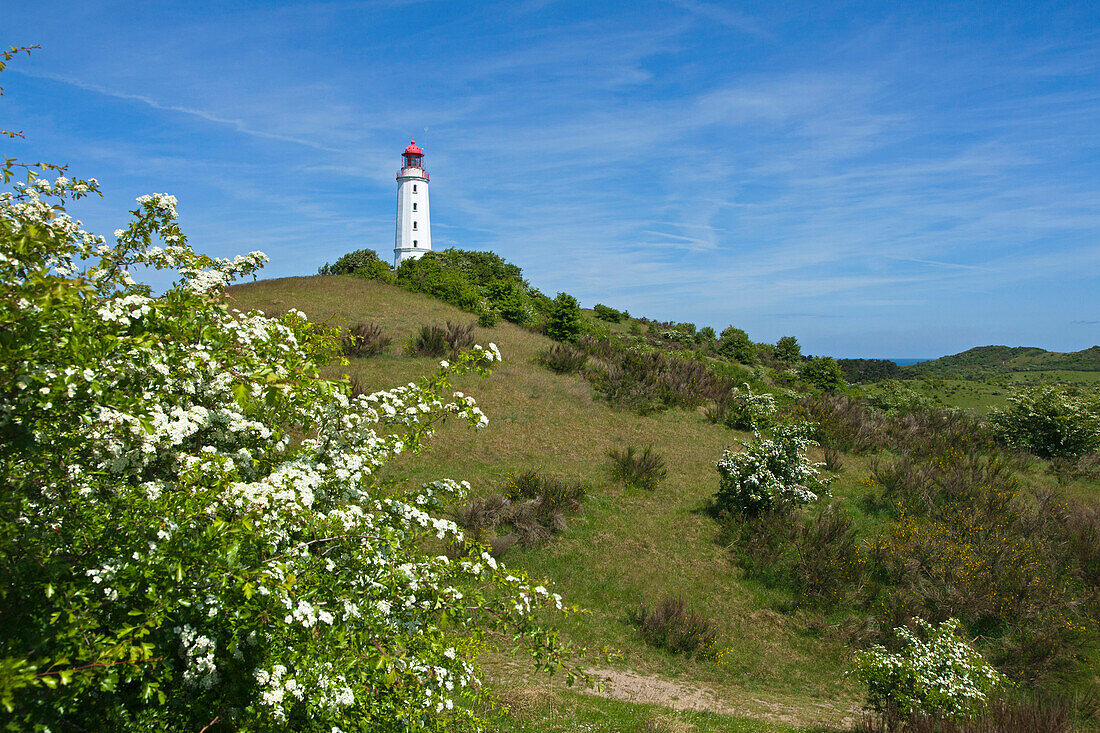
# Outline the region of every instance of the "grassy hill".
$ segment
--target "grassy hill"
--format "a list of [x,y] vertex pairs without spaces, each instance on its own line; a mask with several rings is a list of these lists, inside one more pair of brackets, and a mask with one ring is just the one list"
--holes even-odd
[[[424,457],[392,464],[394,481],[419,482],[445,477],[470,480],[475,497],[500,492],[510,476],[530,470],[588,487],[581,512],[568,518],[568,528],[538,547],[509,549],[502,561],[545,579],[570,602],[586,610],[563,626],[562,637],[583,650],[583,665],[611,681],[599,696],[582,694],[533,674],[528,663],[513,656],[506,638],[484,662],[501,702],[495,714],[499,731],[662,731],[849,730],[859,708],[860,692],[845,675],[850,651],[841,628],[853,621],[846,611],[812,610],[797,604],[789,591],[744,577],[721,540],[719,524],[706,510],[718,484],[714,463],[724,450],[751,436],[706,421],[702,410],[675,409],[644,416],[610,407],[581,376],[555,374],[534,362],[553,343],[545,337],[503,321],[496,327],[475,329],[478,343],[496,342],[505,358],[489,379],[463,378],[455,386],[474,396],[491,421],[482,432],[446,425]],[[375,281],[349,276],[318,276],[263,281],[229,288],[232,306],[275,314],[297,307],[312,319],[343,326],[370,321],[394,340],[385,353],[330,369],[357,379],[368,389],[380,389],[424,376],[434,369],[437,359],[403,355],[403,346],[424,324],[469,323],[474,317],[437,300]],[[670,595],[681,597],[711,620],[717,632],[718,658],[690,659],[647,646],[629,616],[642,605]],[[872,533],[882,520],[881,510],[866,503],[873,456],[845,455],[831,487],[835,504],[863,533]],[[609,449],[651,445],[668,460],[668,475],[654,492],[625,487],[611,480]],[[1057,491],[1055,479],[1040,465],[1020,464],[1031,484]],[[1070,485],[1071,494],[1096,496],[1095,485]]]
[[953,355],[904,367],[902,372],[909,376],[932,375],[973,379],[987,378],[992,375],[1016,372],[1058,371],[1100,371],[1100,346],[1093,346],[1082,351],[1065,353],[1048,351],[1034,347],[981,346]]
[[[837,642],[808,634],[802,619],[773,611],[769,591],[741,582],[724,549],[716,543],[717,525],[703,510],[718,485],[713,464],[725,448],[748,436],[705,421],[701,414],[676,410],[646,417],[608,407],[582,377],[558,375],[531,364],[539,351],[552,345],[548,339],[502,321],[496,328],[476,329],[479,343],[496,342],[505,358],[490,379],[465,378],[457,387],[475,396],[490,420],[488,428],[476,433],[456,426],[442,431],[427,455],[401,470],[399,480],[424,481],[446,476],[471,481],[477,494],[497,492],[510,473],[533,469],[588,485],[590,494],[565,533],[537,549],[511,551],[503,558],[553,582],[558,593],[589,611],[564,631],[572,643],[611,653],[612,661],[591,658],[591,667],[622,669],[708,691],[727,708],[757,719],[804,724],[838,722],[859,706],[855,688],[843,676],[846,649]],[[228,291],[236,308],[257,308],[271,315],[296,306],[314,320],[354,323],[373,320],[394,340],[386,354],[352,361],[346,373],[377,389],[424,376],[435,367],[436,359],[399,356],[400,348],[424,324],[471,321],[470,315],[433,299],[380,283],[349,276],[287,278],[237,286]],[[730,650],[721,663],[685,660],[645,646],[628,620],[628,612],[664,593],[687,597],[718,624],[720,644]],[[669,460],[669,475],[654,493],[625,489],[609,480],[607,450],[628,444],[653,446]],[[504,689],[542,686],[504,654],[490,665]]]

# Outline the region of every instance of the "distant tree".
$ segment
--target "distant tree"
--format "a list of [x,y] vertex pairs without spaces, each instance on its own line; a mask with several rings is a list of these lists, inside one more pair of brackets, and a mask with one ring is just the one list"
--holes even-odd
[[525,288],[521,284],[511,280],[497,280],[490,283],[485,289],[486,295],[493,309],[499,312],[505,320],[520,325],[527,325],[533,314]]
[[799,361],[801,358],[801,348],[796,337],[792,336],[784,336],[778,340],[775,346],[775,353],[778,359],[784,362],[790,363]]
[[700,328],[697,334],[697,339],[700,344],[706,346],[712,346],[716,343],[717,339],[716,333],[712,327],[709,326],[705,326]]
[[745,331],[731,325],[722,331],[716,349],[721,356],[738,361],[745,364],[752,364],[755,360],[755,346]]
[[474,284],[479,287],[484,287],[495,281],[512,281],[527,289],[527,283],[523,280],[521,268],[516,265],[509,263],[499,256],[492,252],[473,251],[454,248],[449,248],[438,252],[432,252],[430,256],[438,258],[444,266],[461,272]]
[[545,328],[547,335],[558,341],[567,342],[574,341],[581,332],[583,327],[582,315],[577,299],[561,291],[553,301],[547,320]]
[[396,273],[396,283],[405,289],[430,295],[469,312],[478,313],[485,311],[481,294],[471,281],[461,271],[445,266],[440,259],[429,254],[421,258],[403,260]]
[[317,270],[319,275],[331,275],[350,274],[371,279],[392,280],[392,268],[380,259],[376,251],[369,249],[360,249],[343,255],[332,265],[327,263]]
[[860,383],[877,381],[896,378],[901,374],[901,368],[893,361],[880,359],[839,359],[838,363],[842,370],[846,381],[850,383]]
[[833,357],[813,357],[804,363],[800,370],[800,377],[808,383],[826,392],[834,392],[843,388],[846,384],[841,368]]
[[622,312],[608,306],[601,304],[596,304],[593,309],[596,317],[604,321],[616,323],[621,322],[624,316]]

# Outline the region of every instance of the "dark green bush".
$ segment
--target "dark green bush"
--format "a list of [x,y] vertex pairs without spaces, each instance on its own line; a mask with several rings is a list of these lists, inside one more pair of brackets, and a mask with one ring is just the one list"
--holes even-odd
[[483,299],[477,287],[459,270],[446,266],[440,253],[429,252],[421,258],[404,260],[397,269],[396,283],[405,289],[426,294],[444,301],[463,310],[476,313],[483,311]]
[[624,317],[624,313],[603,304],[596,304],[593,309],[596,317],[601,320],[614,323],[618,323],[622,321]]
[[369,249],[360,249],[344,255],[331,265],[327,263],[317,270],[319,275],[331,275],[350,274],[370,279],[391,280],[393,275],[392,268],[380,259],[376,251]]
[[848,515],[831,503],[823,509],[808,513],[792,513],[785,511],[771,511],[752,517],[735,512],[723,514],[721,518],[723,543],[727,545],[745,574],[770,586],[788,588],[801,604],[831,606],[838,602],[855,600],[863,578],[863,565],[857,534]]
[[667,475],[664,459],[650,445],[639,451],[633,446],[628,446],[623,449],[610,449],[608,454],[612,462],[611,469],[612,478],[622,483],[628,487],[634,486],[653,491]]
[[722,331],[716,346],[716,352],[723,357],[747,364],[752,364],[755,360],[755,345],[749,338],[745,331],[730,325]]
[[809,385],[826,392],[837,392],[846,386],[844,375],[836,360],[832,357],[813,357],[803,363],[799,372],[800,378]]
[[775,347],[775,356],[781,361],[787,363],[794,363],[801,360],[801,347],[795,336],[784,336],[777,341]]
[[554,300],[547,318],[545,328],[546,334],[551,338],[558,341],[567,342],[575,341],[583,329],[582,312],[575,298],[567,293],[559,293]]
[[529,324],[535,315],[535,311],[529,300],[526,287],[522,283],[511,280],[493,280],[485,286],[485,292],[492,309],[497,312],[506,320],[521,326]]

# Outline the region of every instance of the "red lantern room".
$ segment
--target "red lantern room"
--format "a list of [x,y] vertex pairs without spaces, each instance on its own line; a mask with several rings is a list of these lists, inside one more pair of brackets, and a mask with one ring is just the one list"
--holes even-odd
[[422,175],[427,180],[428,174],[424,168],[423,161],[424,154],[421,148],[416,145],[413,139],[403,152],[403,169],[399,175],[405,175],[405,170],[411,168],[418,168],[423,171]]

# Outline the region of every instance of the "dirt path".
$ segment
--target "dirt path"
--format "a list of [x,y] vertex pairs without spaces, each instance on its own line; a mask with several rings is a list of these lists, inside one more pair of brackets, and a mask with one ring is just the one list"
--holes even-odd
[[730,716],[744,717],[795,726],[822,725],[835,725],[842,729],[855,724],[858,710],[818,701],[801,701],[797,707],[773,700],[767,700],[747,694],[739,699],[732,700],[702,686],[687,685],[655,675],[645,675],[626,670],[593,669],[585,670],[600,682],[600,689],[591,686],[584,692],[634,703],[655,704],[677,710],[710,712]]

